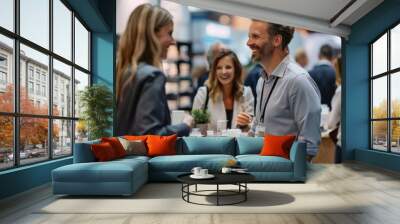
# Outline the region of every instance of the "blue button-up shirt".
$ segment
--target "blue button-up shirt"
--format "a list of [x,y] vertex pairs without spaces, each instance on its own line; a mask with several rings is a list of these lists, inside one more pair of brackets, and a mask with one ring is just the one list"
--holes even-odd
[[[320,125],[321,114],[320,93],[318,87],[308,73],[301,67],[288,55],[281,62],[274,70],[270,76],[266,75],[264,69],[257,85],[257,95],[256,118],[252,126],[253,132],[260,121],[261,111],[264,107],[265,103],[273,85],[275,79],[279,78],[267,104],[264,115],[264,125],[266,134],[277,135],[297,135],[299,141],[303,141],[307,143],[307,150],[309,155],[316,155],[321,138]],[[263,85],[264,87],[263,96],[261,96]],[[260,105],[261,97],[263,102]]]

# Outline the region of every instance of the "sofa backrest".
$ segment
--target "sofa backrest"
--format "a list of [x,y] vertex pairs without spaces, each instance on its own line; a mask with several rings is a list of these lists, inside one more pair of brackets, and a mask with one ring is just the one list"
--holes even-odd
[[[235,156],[235,155],[252,154],[259,154],[263,146],[263,137],[237,137],[236,139],[232,137],[181,137],[183,138],[178,138],[176,146],[178,156],[179,155],[186,154],[190,155],[203,154],[223,154]],[[95,162],[96,160],[91,150],[91,144],[96,144],[100,143],[100,140],[95,140],[79,143],[75,143],[74,153],[73,158],[74,163]]]
[[177,154],[187,154],[191,155],[202,154],[218,154],[235,155],[235,139],[232,137],[184,137],[179,139],[177,142]]
[[260,137],[237,137],[236,140],[236,155],[251,154],[258,154],[260,153],[263,146],[264,138]]
[[92,151],[91,150],[91,145],[100,143],[100,140],[92,140],[94,141],[90,141],[79,143],[75,143],[74,148],[73,159],[73,163],[80,163],[91,162],[95,162],[96,160]]

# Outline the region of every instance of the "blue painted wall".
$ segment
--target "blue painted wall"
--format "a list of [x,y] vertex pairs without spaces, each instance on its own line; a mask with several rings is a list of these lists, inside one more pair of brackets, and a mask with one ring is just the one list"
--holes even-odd
[[391,153],[379,152],[363,149],[356,149],[355,152],[355,159],[356,161],[360,161],[367,164],[388,169],[395,171],[400,172],[400,155],[395,155]]
[[343,138],[342,140],[344,152],[344,159],[361,161],[373,165],[377,165],[387,169],[398,170],[399,166],[394,161],[400,164],[400,157],[392,155],[389,160],[388,154],[369,150],[369,131],[370,127],[369,120],[369,107],[370,103],[369,92],[369,44],[381,34],[394,24],[400,21],[400,0],[386,0],[352,26],[351,34],[348,40],[344,42],[344,63],[345,73],[343,85],[343,95],[344,109],[342,114],[343,118]]
[[[103,83],[113,89],[113,85],[115,65],[115,55],[114,51],[115,35],[115,1],[101,0],[89,0],[85,1],[77,0],[66,0],[76,12],[77,12],[90,29],[92,33],[91,41],[92,45],[91,58],[92,62],[91,66],[93,83]],[[0,172],[0,199],[22,192],[47,183],[51,181],[51,171],[56,168],[62,166],[72,163],[72,157],[26,166],[10,170]]]
[[[109,28],[109,32],[93,32],[91,40],[92,42],[92,75],[93,73],[92,82],[95,83],[99,83],[104,84],[109,87],[114,94],[115,67],[115,63],[116,29],[116,5],[115,1],[99,0],[97,6],[100,12],[103,17],[105,22]],[[111,135],[113,132],[113,127],[110,127],[109,131]],[[115,99],[113,104],[115,106]]]
[[93,76],[92,79],[93,83],[99,83],[104,84],[109,87],[113,92],[114,64],[114,47],[113,45],[114,35],[107,33],[94,33],[91,38],[92,42],[92,72]]
[[1,187],[0,194],[0,199],[22,192],[38,186],[42,185],[51,181],[51,171],[56,168],[62,166],[67,165],[72,163],[72,157],[64,158],[64,159],[49,161],[43,163],[22,167],[16,169],[4,171],[0,173],[0,183]]

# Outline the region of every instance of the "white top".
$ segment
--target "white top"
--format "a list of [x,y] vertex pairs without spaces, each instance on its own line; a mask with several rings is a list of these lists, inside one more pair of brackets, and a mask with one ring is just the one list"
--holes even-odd
[[[237,124],[236,119],[237,115],[242,112],[245,112],[253,116],[254,114],[254,98],[250,87],[244,86],[243,96],[238,100],[235,99],[233,107],[232,128],[235,128]],[[209,128],[216,130],[217,126],[217,120],[227,120],[226,112],[222,96],[221,94],[217,99],[215,103],[214,103],[210,95],[209,98],[207,109],[210,114],[210,119]],[[207,94],[207,88],[203,86],[199,88],[196,95],[194,99],[193,108],[191,109],[202,109],[205,107],[205,103]]]
[[337,137],[338,141],[337,140],[337,145],[341,146],[341,85],[339,85],[336,89],[335,93],[332,99],[331,104],[332,108],[328,116],[327,122],[325,128],[329,130],[333,130],[337,128],[338,126],[338,133]]

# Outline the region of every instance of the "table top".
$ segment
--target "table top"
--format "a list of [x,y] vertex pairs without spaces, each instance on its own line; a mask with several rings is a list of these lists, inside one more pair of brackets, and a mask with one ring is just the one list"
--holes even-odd
[[231,172],[233,173],[225,173],[227,174],[219,173],[211,173],[216,177],[209,179],[194,179],[189,176],[193,173],[188,173],[177,176],[177,180],[183,183],[190,184],[227,184],[246,183],[251,182],[255,180],[254,176],[248,173],[237,173]]

